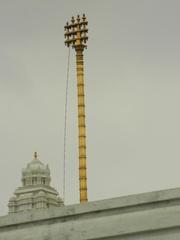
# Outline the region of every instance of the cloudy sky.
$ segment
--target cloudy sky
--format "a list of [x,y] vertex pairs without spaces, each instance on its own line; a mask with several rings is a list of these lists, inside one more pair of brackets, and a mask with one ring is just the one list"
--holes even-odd
[[[88,193],[90,201],[170,188],[179,187],[180,183],[180,73],[180,32],[179,28],[180,18],[180,2],[175,0],[62,0],[0,0],[0,171],[0,215],[6,214],[8,200],[16,188],[21,185],[21,170],[27,163],[31,161],[33,152],[38,151],[41,160],[50,165],[52,177],[52,184],[62,195],[63,177],[63,141],[65,92],[68,50],[64,45],[64,25],[73,15],[86,13],[89,23],[89,34],[88,49],[84,52],[85,62],[85,81],[87,128]],[[75,53],[71,51],[68,105],[67,136],[66,181],[66,204],[73,204],[79,202],[78,181],[77,111],[75,63]]]

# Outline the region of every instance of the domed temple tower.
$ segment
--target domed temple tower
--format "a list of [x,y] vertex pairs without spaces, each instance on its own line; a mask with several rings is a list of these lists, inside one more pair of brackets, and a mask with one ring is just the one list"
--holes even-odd
[[28,164],[26,168],[22,170],[22,187],[17,188],[15,192],[14,191],[14,196],[10,198],[8,205],[9,209],[9,213],[14,213],[30,209],[37,209],[44,208],[59,207],[64,205],[63,201],[62,200],[58,195],[58,193],[54,188],[50,186],[51,177],[50,176],[50,170],[48,166],[49,165],[45,165],[38,159],[36,151],[34,154],[34,159]]

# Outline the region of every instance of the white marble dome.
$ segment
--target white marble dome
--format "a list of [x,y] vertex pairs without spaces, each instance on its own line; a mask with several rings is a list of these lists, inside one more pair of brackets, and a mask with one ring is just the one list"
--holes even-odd
[[48,165],[46,165],[39,160],[36,152],[35,151],[33,160],[29,163],[28,162],[27,167],[22,170],[22,180],[23,186],[30,185],[35,185],[40,184],[49,185],[50,183],[51,178],[50,177],[50,170]]
[[39,160],[36,151],[34,154],[33,160],[29,163],[27,165],[22,171],[22,186],[16,189],[13,196],[9,199],[9,203],[8,205],[9,209],[9,213],[14,213],[27,210],[33,209],[44,208],[59,207],[64,205],[63,201],[59,196],[57,190],[50,186],[50,170],[48,166],[43,163]]
[[22,170],[22,172],[23,176],[24,176],[43,174],[46,176],[50,176],[50,171],[49,166],[44,164],[38,159],[37,154],[35,151],[34,155],[34,159],[29,163],[28,163],[27,167]]

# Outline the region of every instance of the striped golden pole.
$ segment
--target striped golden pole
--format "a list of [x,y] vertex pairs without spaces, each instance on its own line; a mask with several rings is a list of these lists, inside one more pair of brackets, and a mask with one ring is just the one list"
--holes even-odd
[[79,183],[80,197],[80,201],[81,203],[86,202],[88,201],[87,192],[87,185],[86,162],[86,133],[85,116],[85,112],[84,79],[84,73],[83,52],[85,47],[86,49],[86,42],[89,38],[85,35],[88,31],[87,26],[88,23],[84,14],[83,15],[82,20],[78,14],[76,20],[73,16],[69,25],[68,21],[65,27],[65,45],[68,47],[72,46],[75,49],[76,53],[76,57],[77,79],[77,83],[78,105],[78,116],[79,138]]

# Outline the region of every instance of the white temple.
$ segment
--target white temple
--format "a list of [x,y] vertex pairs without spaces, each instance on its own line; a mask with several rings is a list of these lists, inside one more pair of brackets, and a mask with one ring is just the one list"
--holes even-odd
[[14,196],[10,198],[8,205],[9,209],[9,213],[14,213],[35,208],[46,208],[59,207],[64,205],[63,201],[62,200],[58,195],[58,193],[54,188],[50,186],[51,177],[50,176],[50,170],[48,166],[49,165],[45,165],[38,159],[36,151],[34,154],[34,159],[28,164],[26,168],[22,170],[22,187],[17,188],[15,192],[14,191]]

